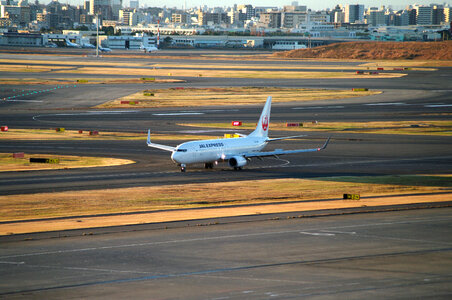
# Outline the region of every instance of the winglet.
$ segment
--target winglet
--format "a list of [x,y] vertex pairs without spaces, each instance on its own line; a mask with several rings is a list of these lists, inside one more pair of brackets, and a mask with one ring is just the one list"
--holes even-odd
[[148,145],[151,144],[150,131],[150,129],[148,129],[148,133],[147,142]]
[[148,131],[147,142],[147,146],[163,150],[172,152],[176,151],[176,147],[169,146],[160,144],[152,143],[151,141],[150,132],[150,128]]
[[323,150],[326,148],[329,142],[331,137],[328,137],[328,138],[324,144],[321,148],[318,148],[318,151]]

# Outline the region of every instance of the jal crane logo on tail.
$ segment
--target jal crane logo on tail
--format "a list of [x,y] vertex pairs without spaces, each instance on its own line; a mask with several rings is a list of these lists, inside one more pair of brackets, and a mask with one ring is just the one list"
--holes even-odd
[[262,123],[262,127],[265,132],[268,128],[268,124],[269,126],[268,121],[268,117],[267,115],[263,117]]

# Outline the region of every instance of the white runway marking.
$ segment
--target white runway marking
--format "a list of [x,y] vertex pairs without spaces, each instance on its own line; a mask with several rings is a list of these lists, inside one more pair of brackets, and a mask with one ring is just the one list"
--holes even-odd
[[7,102],[31,102],[40,103],[44,101],[40,100],[4,100]]
[[188,115],[202,115],[206,113],[196,112],[180,112],[178,113],[155,113],[151,115],[158,116],[171,116]]
[[185,110],[180,112],[191,112],[189,113],[194,112],[204,112],[202,113],[211,112],[236,112],[240,110],[237,109],[215,109],[211,110]]
[[[124,111],[87,111],[86,114],[93,114],[97,115],[102,114],[115,114],[132,113],[137,113],[142,111],[136,110],[126,110]],[[73,114],[76,115],[78,114]]]
[[310,235],[315,236],[335,236],[335,234],[333,233],[319,233],[311,232],[313,233],[309,232],[300,232],[300,234]]
[[371,103],[365,104],[363,105],[370,106],[395,106],[406,105],[410,105],[408,104],[400,102],[388,103],[390,102],[386,103]]
[[32,120],[39,121],[39,118],[46,117],[70,116],[78,116],[105,115],[125,114],[130,113],[138,113],[142,111],[136,110],[132,111],[90,111],[78,113],[69,113],[53,114],[39,115],[33,116]]
[[11,262],[7,261],[0,261],[0,264],[6,264],[17,265],[21,265],[26,263],[22,261],[23,262],[19,262],[9,261]]
[[343,234],[347,234],[354,235],[357,233],[355,232],[338,231],[326,230],[325,230],[321,230],[324,232],[334,233]]
[[447,107],[451,107],[452,105],[452,104],[434,104],[432,105],[424,105],[424,107],[431,108],[436,108]]
[[313,107],[296,107],[291,109],[296,110],[301,110],[318,109],[341,109],[346,107],[344,106],[315,106]]

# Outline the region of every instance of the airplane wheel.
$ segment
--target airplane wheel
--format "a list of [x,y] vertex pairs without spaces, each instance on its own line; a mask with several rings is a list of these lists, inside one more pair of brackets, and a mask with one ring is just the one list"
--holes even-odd
[[185,172],[186,170],[186,168],[185,167],[181,167],[181,172]]

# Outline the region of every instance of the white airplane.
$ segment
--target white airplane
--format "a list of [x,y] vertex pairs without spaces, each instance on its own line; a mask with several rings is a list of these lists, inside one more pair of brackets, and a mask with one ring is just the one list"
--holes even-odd
[[175,147],[160,144],[152,143],[150,136],[150,130],[148,130],[147,146],[171,152],[171,159],[181,167],[181,172],[185,172],[187,164],[200,163],[204,163],[206,168],[211,168],[220,161],[228,161],[229,166],[240,171],[242,167],[246,165],[250,158],[277,157],[280,155],[319,151],[326,148],[330,138],[327,139],[323,146],[319,148],[307,149],[289,150],[277,149],[273,151],[265,152],[260,152],[269,142],[274,141],[299,137],[304,135],[275,138],[268,138],[268,132],[270,119],[271,101],[272,97],[269,96],[264,107],[256,128],[253,132],[248,135],[244,135],[240,134],[240,138],[202,140],[191,141],[183,143]]
[[160,50],[156,47],[152,46],[148,47],[145,47],[142,43],[140,46],[140,50],[143,50],[146,54],[146,52],[150,53],[155,52]]
[[110,48],[99,46],[98,49],[102,52],[111,52],[112,50]]
[[89,48],[93,49],[97,48],[92,44],[88,43],[83,43],[81,44],[82,48]]
[[78,44],[70,42],[67,38],[66,41],[66,43],[67,47],[76,48],[80,48],[82,47]]

